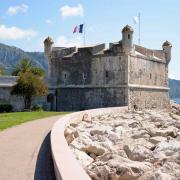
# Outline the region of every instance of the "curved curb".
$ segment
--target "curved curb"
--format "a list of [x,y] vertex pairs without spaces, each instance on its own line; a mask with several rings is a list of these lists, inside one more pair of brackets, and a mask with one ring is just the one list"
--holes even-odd
[[126,107],[113,107],[111,108],[106,108],[87,110],[73,113],[69,115],[67,115],[59,119],[54,125],[51,132],[51,150],[54,164],[54,168],[55,174],[57,180],[71,180],[75,179],[82,180],[91,180],[91,179],[86,173],[82,167],[76,159],[69,147],[64,136],[64,131],[66,127],[72,123],[76,123],[81,122],[85,114],[86,117],[89,116],[91,117],[105,114],[121,112],[128,110],[128,108]]

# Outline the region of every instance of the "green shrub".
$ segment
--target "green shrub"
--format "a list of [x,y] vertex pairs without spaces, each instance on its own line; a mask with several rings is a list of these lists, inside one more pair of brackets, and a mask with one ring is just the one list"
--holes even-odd
[[8,112],[12,112],[13,108],[14,107],[10,104],[0,104],[0,113]]
[[31,109],[33,111],[39,112],[44,111],[42,107],[43,106],[38,105],[34,105]]

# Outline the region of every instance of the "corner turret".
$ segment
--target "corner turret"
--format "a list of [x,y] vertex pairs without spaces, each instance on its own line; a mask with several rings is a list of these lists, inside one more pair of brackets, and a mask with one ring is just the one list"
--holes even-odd
[[50,39],[49,35],[44,41],[44,50],[45,54],[47,57],[48,58],[49,54],[50,56],[52,46],[54,43],[52,39],[51,37]]
[[171,59],[171,51],[172,45],[169,41],[165,41],[162,46],[163,50],[164,51],[167,64],[169,64],[169,63]]
[[49,35],[44,41],[44,52],[46,57],[48,61],[48,76],[50,79],[51,75],[51,56],[50,58],[52,46],[54,43],[52,39],[51,37],[50,39]]
[[132,52],[133,48],[133,33],[134,31],[132,27],[128,25],[126,25],[122,30],[122,44],[123,52],[125,52],[127,54]]

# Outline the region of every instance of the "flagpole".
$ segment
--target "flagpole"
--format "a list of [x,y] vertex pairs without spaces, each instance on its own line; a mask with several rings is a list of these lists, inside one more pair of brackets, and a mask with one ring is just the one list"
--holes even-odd
[[85,37],[86,35],[86,31],[85,22],[84,25],[84,33],[83,34],[84,38],[83,36],[84,46],[86,45],[86,41]]
[[140,20],[141,22],[140,14],[139,12],[138,16],[139,20],[139,35],[138,42],[139,46],[141,42],[141,24]]

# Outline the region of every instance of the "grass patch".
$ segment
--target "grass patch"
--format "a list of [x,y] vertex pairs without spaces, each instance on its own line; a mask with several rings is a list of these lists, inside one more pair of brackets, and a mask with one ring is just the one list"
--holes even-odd
[[23,123],[26,122],[39,119],[51,116],[60,115],[64,115],[68,113],[69,112],[49,112],[44,111],[40,112],[18,112],[8,113],[4,113],[0,114],[0,131],[1,131],[10,127],[12,127]]

